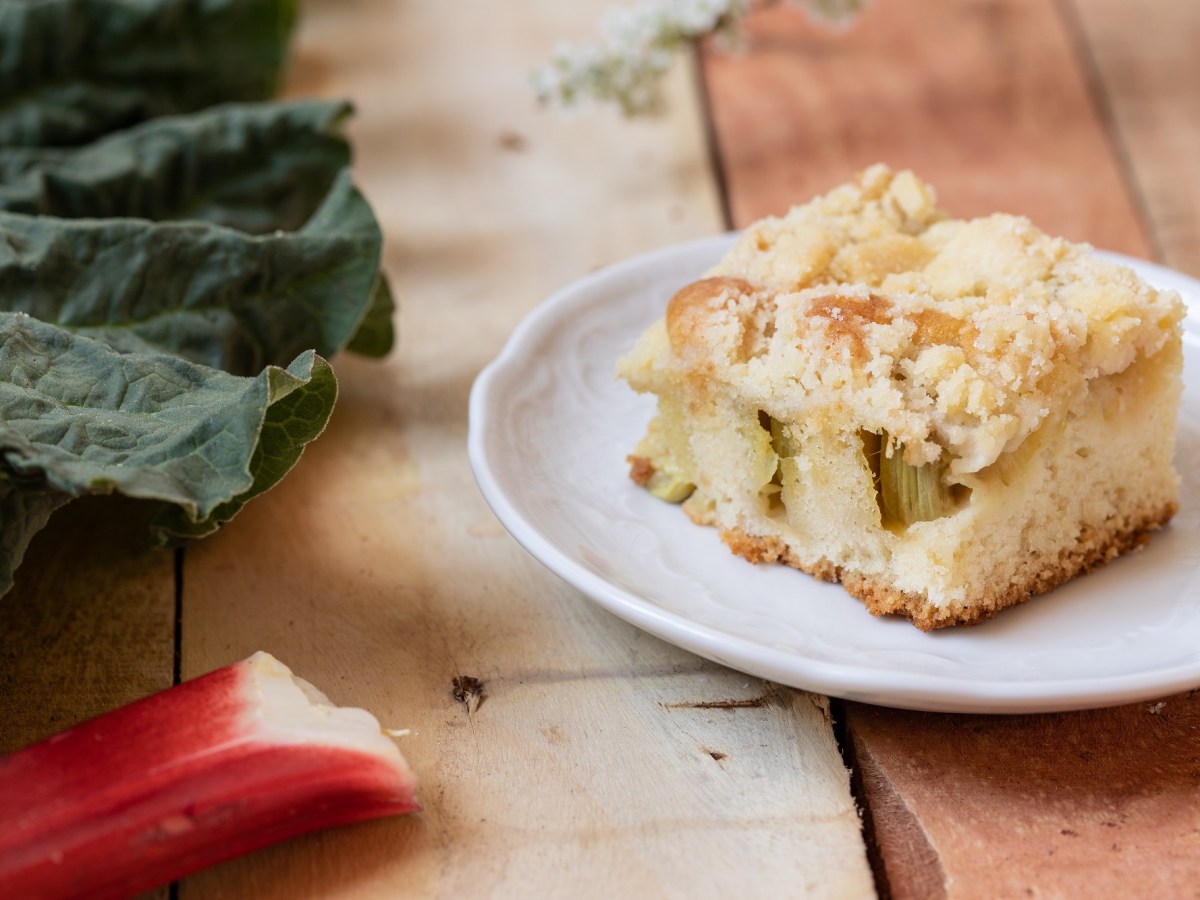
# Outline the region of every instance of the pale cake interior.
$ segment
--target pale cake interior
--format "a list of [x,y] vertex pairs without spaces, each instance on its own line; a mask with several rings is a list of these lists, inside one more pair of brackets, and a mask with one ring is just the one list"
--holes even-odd
[[[1086,247],[1046,236],[1024,219],[1001,215],[966,222],[947,220],[934,204],[931,189],[914,177],[878,166],[815,202],[751,227],[709,277],[683,288],[618,367],[633,388],[659,395],[658,413],[631,458],[631,477],[684,508],[695,522],[716,526],[731,550],[755,562],[778,560],[843,585],[877,614],[902,613],[923,629],[979,621],[1141,545],[1177,508],[1178,478],[1172,467],[1176,413],[1180,395],[1182,303],[1174,293],[1153,291],[1125,268],[1100,260]],[[889,518],[880,497],[880,456],[937,474],[946,503],[930,520],[906,522]]]

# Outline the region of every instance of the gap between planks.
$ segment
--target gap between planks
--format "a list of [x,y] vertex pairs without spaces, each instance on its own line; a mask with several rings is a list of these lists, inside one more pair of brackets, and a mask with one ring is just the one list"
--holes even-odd
[[[298,66],[328,94],[349,94],[356,101],[356,174],[386,231],[386,263],[400,301],[401,350],[385,362],[337,359],[341,395],[329,427],[284,481],[187,555],[183,676],[263,646],[340,701],[367,707],[387,725],[414,727],[402,748],[421,780],[422,816],[297,840],[191,878],[182,885],[183,898],[251,893],[264,898],[351,891],[357,896],[499,896],[714,896],[720,892],[786,895],[811,884],[814,896],[864,897],[872,886],[844,769],[823,714],[805,695],[790,691],[782,704],[734,710],[668,707],[741,697],[753,680],[661,643],[593,606],[546,571],[497,528],[472,482],[465,455],[466,401],[472,379],[537,300],[599,265],[722,228],[691,85],[681,70],[669,85],[673,111],[662,121],[628,123],[602,109],[564,121],[535,110],[523,74],[561,39],[590,34],[608,2],[505,7],[478,0],[457,4],[367,2],[357,9],[307,9],[295,50]],[[563,679],[570,670],[609,675]],[[550,673],[550,678],[513,678],[519,672]]]

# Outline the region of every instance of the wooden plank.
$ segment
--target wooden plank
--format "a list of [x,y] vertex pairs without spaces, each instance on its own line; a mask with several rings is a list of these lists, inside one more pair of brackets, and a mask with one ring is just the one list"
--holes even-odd
[[[737,225],[825,189],[875,159],[915,169],[939,185],[944,203],[959,216],[1003,209],[1026,213],[1050,231],[1144,256],[1150,245],[1076,53],[1077,41],[1049,3],[965,3],[891,0],[872,5],[856,29],[842,35],[819,30],[785,9],[758,17],[744,58],[707,57],[706,66],[714,119]],[[882,881],[893,898],[979,897],[1190,896],[1200,874],[1196,813],[1200,790],[1195,751],[1199,701],[1191,693],[1151,704],[1067,715],[996,718],[930,715],[845,703],[846,732],[866,803]],[[1104,37],[1102,85],[1126,78],[1135,60],[1144,79],[1160,45],[1139,23],[1153,13],[1099,0],[1080,0],[1091,33]],[[1175,172],[1188,126],[1168,136],[1167,122],[1188,114],[1183,103],[1158,96],[1151,105],[1172,103],[1137,140],[1122,132],[1148,185]],[[1177,263],[1185,259],[1191,218],[1147,189],[1156,223],[1170,219],[1179,229],[1163,239]],[[1170,71],[1156,71],[1152,81],[1186,84],[1169,96],[1194,98],[1195,65],[1182,50],[1166,54]],[[1183,46],[1187,11],[1161,27],[1180,30],[1173,43]],[[1134,121],[1135,87],[1126,87],[1128,106],[1117,122]]]
[[1200,709],[1194,692],[1151,703],[1069,714],[1009,717],[922,714],[851,704],[848,720],[893,899],[1035,897],[1192,897],[1200,878],[1200,773],[1197,761]]
[[[35,537],[17,574],[15,588],[0,600],[0,755],[29,744],[172,685],[174,668],[175,598],[174,552],[147,548],[146,530],[133,503],[111,498],[92,498],[69,505],[54,515],[46,528]],[[168,897],[166,887],[142,895],[145,900]]]
[[54,515],[46,528],[35,537],[18,572],[14,588],[0,602],[0,754],[12,751],[173,684],[175,585],[173,552],[148,549],[145,528],[137,529],[134,504],[113,498],[93,498],[68,505]]
[[1066,34],[1052,4],[1036,0],[1012,0],[962,3],[955,0],[890,0],[871,4],[852,29],[845,32],[819,28],[786,4],[753,17],[744,55],[707,54],[705,68],[735,224],[742,225],[820,193],[871,163],[883,161],[895,168],[909,168],[936,184],[942,204],[957,217],[1007,211],[1024,214],[1048,231],[1145,258],[1151,251]]
[[1163,263],[1200,277],[1200,80],[1200,59],[1195,51],[1200,35],[1200,4],[1160,0],[1131,4],[1114,0],[1073,0],[1065,5],[1078,20],[1089,57],[1095,63],[1097,80],[1117,129]]
[[[401,305],[401,349],[384,363],[338,360],[342,393],[331,426],[281,486],[253,504],[227,530],[189,552],[185,574],[183,668],[191,676],[262,648],[272,651],[341,702],[365,705],[390,725],[415,729],[402,746],[421,780],[422,815],[297,840],[185,881],[180,896],[526,897],[535,896],[869,896],[874,893],[846,775],[822,701],[800,692],[777,690],[652,639],[599,610],[534,563],[499,527],[474,487],[465,454],[467,396],[472,381],[522,316],[548,293],[587,271],[639,251],[722,228],[692,87],[683,70],[671,86],[673,115],[660,122],[629,124],[606,112],[561,119],[535,109],[523,76],[559,39],[586,35],[605,3],[499,6],[476,3],[310,5],[297,48],[297,80],[326,94],[351,94],[357,103],[358,176],[386,227],[389,267]],[[455,697],[455,679],[478,678],[483,692]]]

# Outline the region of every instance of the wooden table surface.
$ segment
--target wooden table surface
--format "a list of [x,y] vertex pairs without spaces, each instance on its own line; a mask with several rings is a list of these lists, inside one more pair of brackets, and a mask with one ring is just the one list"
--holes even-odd
[[[424,813],[306,837],[212,869],[154,895],[188,898],[419,897],[1200,897],[1200,700],[1191,693],[1105,711],[1015,717],[920,714],[830,700],[735,673],[650,637],[602,611],[534,562],[499,526],[475,488],[465,453],[469,386],[521,318],[553,290],[596,268],[648,249],[741,225],[833,186],[877,159],[925,175],[954,215],[1022,211],[1047,230],[1200,274],[1200,7],[1189,0],[874,0],[851,30],[820,28],[786,5],[754,15],[742,54],[704,53],[672,74],[665,117],[627,122],[609,109],[563,117],[535,108],[525,76],[560,40],[588,37],[606,3],[359,0],[309,0],[295,44],[287,92],[353,98],[357,175],[387,234],[386,266],[399,299],[400,348],[383,362],[337,359],[341,396],[330,427],[286,480],[216,536],[174,554],[143,550],[108,524],[111,509],[80,502],[39,536],[0,611],[0,749],[12,749],[155,690],[266,648],[342,703],[367,707],[389,725],[414,729],[401,746],[419,777]],[[483,698],[460,703],[451,682],[467,674],[483,682]]]

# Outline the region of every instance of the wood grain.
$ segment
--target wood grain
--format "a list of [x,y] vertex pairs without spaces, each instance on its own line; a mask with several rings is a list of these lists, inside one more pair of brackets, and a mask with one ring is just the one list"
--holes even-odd
[[136,503],[113,498],[89,498],[63,507],[33,541],[17,573],[15,588],[0,600],[0,751],[7,753],[173,684],[175,601],[174,553],[150,549]]
[[1194,692],[1151,703],[1070,714],[1010,717],[922,714],[848,704],[848,724],[867,791],[893,900],[942,896],[955,898],[1196,897],[1200,877],[1200,705]]
[[1200,277],[1200,57],[1195,50],[1200,42],[1200,4],[1167,0],[1150,0],[1136,5],[1114,0],[1063,0],[1067,9],[1077,20],[1088,57],[1094,62],[1097,82],[1111,113],[1163,263]]
[[401,349],[384,363],[338,359],[341,396],[330,427],[286,480],[217,536],[189,551],[184,579],[183,673],[195,675],[261,648],[270,650],[340,702],[366,706],[389,725],[414,729],[401,745],[419,777],[423,814],[301,839],[185,881],[181,897],[296,897],[763,896],[863,897],[874,894],[847,777],[822,700],[725,670],[653,639],[601,611],[540,567],[499,527],[476,490],[465,456],[469,385],[524,314],[553,290],[588,271],[642,250],[722,228],[691,83],[683,76],[671,82],[672,116],[654,123],[626,123],[607,111],[561,119],[534,108],[524,75],[561,38],[584,37],[605,4],[361,3],[308,6],[296,53],[296,84],[356,100],[357,175],[386,227],[388,267],[401,305]]
[[[1196,64],[1187,49],[1197,11],[1164,2],[1146,40],[1142,22],[1152,11],[1105,0],[1078,0],[1086,34],[1072,32],[1074,17],[1058,18],[1053,4],[890,1],[874,3],[857,27],[844,34],[821,31],[786,9],[758,17],[744,58],[708,55],[705,68],[731,205],[737,225],[828,188],[875,159],[913,168],[935,182],[951,212],[965,216],[999,209],[1024,212],[1050,231],[1143,256],[1151,251],[1132,188],[1123,181],[1119,148],[1126,147],[1161,243],[1172,263],[1191,266],[1196,214],[1189,200],[1196,154],[1188,154],[1195,121]],[[884,887],[895,898],[1193,896],[1200,879],[1200,754],[1196,752],[1200,712],[1193,694],[1153,703],[1078,714],[1003,718],[920,714],[846,703],[846,732],[864,797]],[[1089,88],[1089,39],[1099,66]],[[1111,104],[1119,134],[1110,135],[1104,113]]]
[[[17,574],[15,586],[0,602],[0,755],[32,743],[172,685],[173,677],[175,606],[174,553],[146,548],[146,529],[136,504],[112,498],[89,498],[64,507],[34,539]],[[143,894],[143,900],[165,900],[168,892],[163,888]]]
[[935,184],[942,204],[957,217],[1004,211],[1025,214],[1047,231],[1142,257],[1150,255],[1149,246],[1066,31],[1052,4],[1037,0],[889,0],[870,4],[858,22],[846,32],[815,26],[792,7],[780,6],[753,17],[744,55],[708,53],[704,64],[735,225],[740,226],[823,192],[873,162],[886,162],[894,168],[910,168]]

